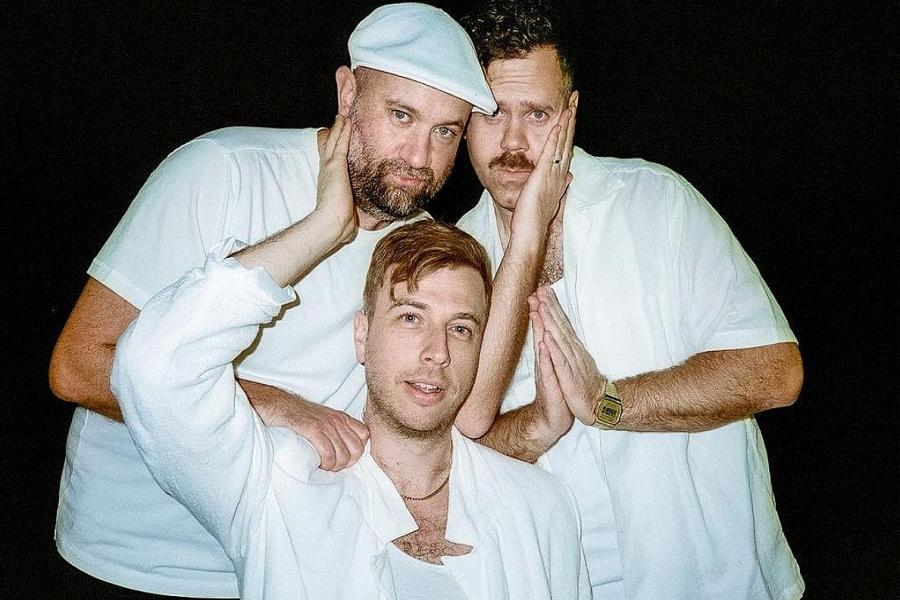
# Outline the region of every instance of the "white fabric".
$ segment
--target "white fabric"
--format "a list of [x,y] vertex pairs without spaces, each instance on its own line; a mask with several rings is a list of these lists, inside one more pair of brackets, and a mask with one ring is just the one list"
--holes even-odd
[[410,79],[457,97],[473,105],[473,111],[492,115],[498,108],[486,80],[473,43],[461,25],[441,9],[421,3],[401,3],[381,6],[361,21],[348,39],[351,68],[368,67]]
[[397,600],[466,600],[465,594],[456,582],[446,566],[431,564],[414,558],[401,551],[393,544],[387,544],[387,557],[392,571],[394,587]]
[[[91,266],[88,273],[138,308],[192,267],[202,265],[209,248],[228,236],[254,243],[277,232],[307,215],[315,206],[319,160],[315,129],[285,130],[254,128],[227,128],[199,137],[174,152],[154,171]],[[237,597],[237,585],[232,565],[215,539],[181,505],[159,489],[137,452],[125,426],[78,407],[70,429],[61,484],[56,534],[58,550],[70,563],[92,575],[123,586],[159,594],[212,597]],[[356,239],[322,262],[295,287],[305,304],[287,307],[273,326],[263,327],[254,345],[235,367],[240,377],[277,386],[336,409],[346,409],[364,386],[363,370],[356,363],[352,345],[352,315],[359,307],[366,272],[375,243],[396,225],[375,232],[359,231]]]
[[[639,599],[797,599],[805,588],[799,570],[783,535],[774,504],[765,449],[756,421],[751,418],[702,433],[640,433],[598,430],[578,423],[541,459],[541,464],[564,479],[574,491],[582,514],[584,546],[595,597]],[[574,178],[566,198],[563,228],[565,285],[569,301],[564,307],[577,333],[606,375],[615,379],[673,366],[698,352],[796,341],[781,311],[758,272],[723,221],[694,188],[671,170],[644,161],[596,158],[577,148],[571,168]],[[503,255],[492,200],[486,191],[477,205],[458,224],[485,245],[496,269]],[[516,374],[502,405],[504,411],[534,400],[533,350],[526,344]]]
[[[391,541],[415,530],[416,524],[393,485],[367,451],[355,466],[335,474],[317,469],[318,457],[310,444],[286,429],[265,427],[234,380],[230,361],[254,340],[259,325],[270,321],[294,295],[293,290],[278,288],[261,267],[248,272],[232,258],[218,263],[225,251],[153,298],[118,341],[111,382],[138,448],[161,487],[184,503],[215,536],[233,560],[244,600],[394,598],[392,570],[385,554]],[[570,599],[591,597],[580,546],[576,501],[561,482],[540,469],[505,457],[463,437],[454,430],[446,536],[449,541],[473,546],[472,553],[442,559],[468,599]]]

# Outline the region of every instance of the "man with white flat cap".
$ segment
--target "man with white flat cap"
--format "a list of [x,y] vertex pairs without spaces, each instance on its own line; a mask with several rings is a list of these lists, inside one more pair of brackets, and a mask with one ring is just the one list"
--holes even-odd
[[[56,526],[57,549],[68,562],[96,579],[141,592],[194,597],[235,597],[238,589],[232,563],[217,541],[184,506],[165,493],[153,479],[124,425],[117,400],[108,383],[117,338],[148,300],[191,268],[202,266],[211,247],[229,237],[254,245],[305,219],[326,227],[316,202],[321,156],[330,129],[274,129],[231,127],[200,136],[175,150],[151,175],[88,270],[89,279],[57,343],[50,366],[50,386],[61,399],[78,404],[69,433]],[[287,427],[309,440],[327,470],[343,469],[359,459],[369,435],[365,425],[343,413],[364,388],[364,376],[350,344],[353,315],[358,310],[366,269],[375,244],[404,220],[421,218],[420,207],[438,191],[451,169],[470,112],[492,113],[496,107],[468,36],[445,12],[426,5],[410,3],[380,7],[359,24],[348,43],[352,67],[341,66],[336,73],[339,124],[349,127],[348,171],[354,207],[350,216],[348,242],[330,249],[292,283],[301,302],[286,306],[234,363],[235,376],[266,425]],[[138,597],[72,571],[73,589],[83,589],[85,597]],[[505,346],[504,329],[487,327],[484,350]],[[491,361],[483,361],[474,390],[503,378],[491,372]]]

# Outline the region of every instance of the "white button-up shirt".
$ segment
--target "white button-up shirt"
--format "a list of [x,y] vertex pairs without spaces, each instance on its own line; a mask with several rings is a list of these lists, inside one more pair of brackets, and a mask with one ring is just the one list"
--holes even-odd
[[[263,269],[245,270],[222,249],[201,268],[192,271],[150,301],[119,340],[111,382],[139,451],[162,488],[182,502],[220,542],[235,565],[243,599],[295,599],[394,598],[393,577],[385,546],[418,528],[392,483],[367,451],[356,465],[337,474],[318,469],[319,457],[309,442],[286,429],[265,427],[234,380],[231,362],[255,339],[259,325],[271,321],[295,295],[291,288],[278,288]],[[590,588],[580,544],[580,527],[573,496],[559,480],[535,467],[502,456],[454,432],[446,539],[474,547],[470,554],[442,558],[446,567],[471,600],[590,598]]]
[[[584,548],[595,597],[613,600],[738,600],[796,600],[805,587],[777,517],[762,437],[754,418],[749,418],[707,431],[656,433],[601,431],[577,422],[539,462],[571,486],[582,512]],[[567,194],[563,218],[564,292],[563,309],[600,370],[612,380],[671,367],[700,352],[765,345],[796,340],[782,312],[756,268],[724,222],[697,190],[670,169],[640,160],[597,158],[576,149],[571,168],[574,177]],[[482,243],[497,269],[503,255],[493,202],[486,190],[478,204],[458,224]],[[503,401],[504,412],[534,400],[533,348],[526,342],[512,383]]]

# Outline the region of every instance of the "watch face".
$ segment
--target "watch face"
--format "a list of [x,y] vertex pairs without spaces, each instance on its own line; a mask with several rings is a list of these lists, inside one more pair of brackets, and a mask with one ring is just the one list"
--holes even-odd
[[595,414],[598,423],[608,426],[613,426],[619,422],[622,412],[622,405],[605,396],[598,404],[596,408]]

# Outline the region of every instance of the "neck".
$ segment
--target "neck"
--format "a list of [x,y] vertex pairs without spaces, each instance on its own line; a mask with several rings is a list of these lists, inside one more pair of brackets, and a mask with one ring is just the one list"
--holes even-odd
[[446,480],[450,470],[452,451],[451,430],[425,437],[415,438],[401,435],[393,428],[380,421],[367,407],[364,420],[370,431],[370,446],[372,457],[392,481],[401,495],[416,497],[426,496],[437,488]]
[[[510,237],[515,225],[514,211],[508,209],[501,206],[496,202],[492,202],[498,227],[498,231],[504,250],[508,248]],[[549,236],[555,233],[561,235],[567,194],[564,194],[560,201],[560,205],[558,210],[549,224],[548,229],[543,232],[545,235]]]
[[379,230],[387,226],[392,221],[377,218],[361,209],[357,205],[356,210],[358,218],[359,227],[365,230],[372,231]]

